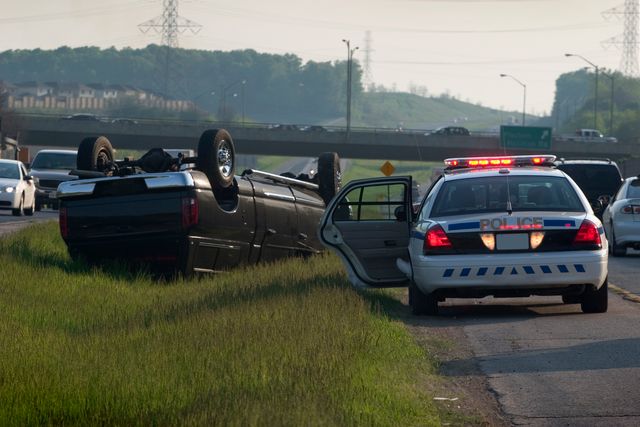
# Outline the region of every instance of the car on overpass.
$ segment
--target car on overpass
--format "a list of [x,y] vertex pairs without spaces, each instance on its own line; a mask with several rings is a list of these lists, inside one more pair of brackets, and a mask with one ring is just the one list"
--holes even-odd
[[454,136],[470,136],[470,131],[466,128],[458,126],[446,126],[438,128],[432,132],[425,133],[425,135],[433,135]]
[[322,242],[343,260],[350,282],[357,288],[409,287],[409,301],[414,314],[438,314],[438,303],[448,298],[525,297],[533,295],[559,295],[566,304],[580,303],[583,313],[600,313],[608,310],[608,243],[602,226],[579,187],[565,173],[553,167],[554,155],[446,159],[446,172],[432,184],[416,215],[412,212],[411,176],[366,179],[349,182],[333,199],[322,218],[319,231]]
[[85,121],[102,122],[102,121],[99,117],[94,114],[88,113],[77,113],[67,116],[61,118],[64,120],[81,121]]
[[[175,157],[160,148],[151,149],[138,160],[114,160],[112,147],[107,137],[85,138],[78,149],[76,173],[82,180],[62,182],[58,188],[60,204],[60,230],[71,258],[83,258],[91,262],[118,259],[165,273],[180,272],[186,274],[222,271],[243,264],[271,261],[288,256],[310,256],[324,249],[317,236],[317,225],[327,203],[332,199],[340,185],[340,164],[336,152],[324,153],[319,156],[317,173],[312,176],[302,175],[293,178],[250,169],[235,175],[235,148],[230,134],[224,129],[205,131],[199,140],[195,157]],[[195,164],[194,168],[184,170],[182,165]]]

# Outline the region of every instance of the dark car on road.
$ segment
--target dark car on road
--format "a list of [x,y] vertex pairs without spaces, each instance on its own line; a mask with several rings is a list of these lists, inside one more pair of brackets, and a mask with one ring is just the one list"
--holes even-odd
[[584,193],[598,218],[601,220],[605,202],[615,194],[623,183],[623,178],[619,168],[614,161],[607,159],[561,159],[556,162],[556,167],[564,172],[572,178]]
[[76,168],[77,151],[73,150],[40,150],[36,155],[30,165],[30,175],[35,178],[36,194],[35,208],[38,212],[45,206],[49,206],[52,208],[58,208],[58,201],[56,195],[57,188],[60,183],[66,181],[75,179],[78,177],[68,174],[71,170]]
[[[115,258],[145,264],[156,270],[185,273],[221,271],[242,264],[270,261],[292,255],[306,256],[318,253],[322,248],[317,236],[317,226],[327,204],[339,188],[340,170],[337,153],[325,153],[319,156],[317,173],[312,176],[302,175],[293,178],[249,169],[235,175],[235,150],[231,136],[226,130],[207,130],[200,137],[195,157],[174,157],[160,148],[152,149],[137,160],[114,161],[112,146],[106,137],[86,138],[79,146],[76,174],[83,179],[62,183],[58,189],[60,201],[60,230],[71,256],[94,262]],[[182,164],[194,164],[195,168],[184,170]]]

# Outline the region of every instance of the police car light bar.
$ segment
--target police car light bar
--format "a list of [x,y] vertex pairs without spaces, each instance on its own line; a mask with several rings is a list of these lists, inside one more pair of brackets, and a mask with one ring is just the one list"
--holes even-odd
[[553,166],[556,156],[552,155],[525,155],[521,156],[510,156],[488,157],[449,158],[444,160],[447,169],[468,168],[498,167],[503,166]]

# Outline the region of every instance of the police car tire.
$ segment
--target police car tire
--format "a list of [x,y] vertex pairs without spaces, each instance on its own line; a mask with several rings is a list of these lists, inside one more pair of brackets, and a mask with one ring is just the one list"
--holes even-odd
[[412,310],[412,314],[417,315],[438,315],[438,301],[433,294],[425,294],[412,282],[409,287],[409,299]]
[[613,226],[613,224],[611,224],[611,232],[612,236],[610,244],[611,249],[611,253],[614,257],[618,257],[625,256],[627,251],[626,247],[619,245],[616,244],[615,234]]
[[599,289],[587,289],[583,295],[581,303],[581,308],[584,313],[603,313],[607,311],[608,307],[608,279],[605,279],[605,281]]

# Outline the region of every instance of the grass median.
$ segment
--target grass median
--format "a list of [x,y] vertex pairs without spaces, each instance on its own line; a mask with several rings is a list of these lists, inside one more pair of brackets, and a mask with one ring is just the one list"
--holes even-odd
[[385,293],[361,295],[349,287],[338,259],[328,255],[239,269],[225,274],[159,283],[149,275],[132,273],[121,267],[92,268],[69,259],[54,222],[30,227],[0,240],[0,253],[3,279],[0,288],[0,425],[71,424],[176,425],[439,425],[444,422],[423,385],[437,380],[434,360],[418,347],[402,324],[389,318],[384,312]]

